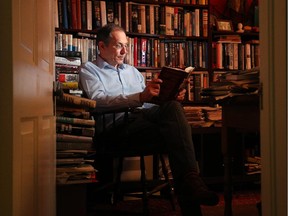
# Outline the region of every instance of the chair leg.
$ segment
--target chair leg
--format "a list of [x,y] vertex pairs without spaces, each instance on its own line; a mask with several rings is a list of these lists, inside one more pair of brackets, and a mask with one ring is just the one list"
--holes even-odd
[[174,210],[175,212],[176,208],[174,200],[175,195],[174,194],[174,189],[168,175],[168,169],[164,158],[162,154],[159,155],[159,156],[161,163],[163,173],[165,178],[165,182],[167,183],[169,191],[169,199],[171,203],[172,207],[173,211]]
[[145,162],[144,157],[142,154],[140,157],[140,162],[141,176],[142,192],[143,209],[143,215],[148,216],[149,214],[148,199],[147,184],[146,177]]
[[118,202],[120,190],[121,179],[121,175],[123,170],[123,162],[124,158],[122,157],[121,156],[118,160],[118,164],[117,169],[116,177],[114,185],[114,189],[113,193],[112,202],[113,205],[116,205],[117,201]]

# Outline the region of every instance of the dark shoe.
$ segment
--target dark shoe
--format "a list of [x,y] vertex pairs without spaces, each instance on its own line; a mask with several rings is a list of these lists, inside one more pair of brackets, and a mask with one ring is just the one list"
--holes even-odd
[[219,203],[219,199],[218,195],[214,192],[209,190],[208,188],[198,174],[194,173],[189,173],[185,178],[182,185],[181,189],[179,192],[179,198],[184,201],[191,204],[196,203],[200,205],[204,205],[213,206],[218,204]]

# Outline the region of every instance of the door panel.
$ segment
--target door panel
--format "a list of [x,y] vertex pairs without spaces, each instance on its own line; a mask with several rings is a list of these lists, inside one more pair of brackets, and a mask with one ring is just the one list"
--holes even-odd
[[55,215],[55,127],[55,119],[53,111],[53,98],[52,94],[54,77],[54,42],[53,1],[39,0],[13,0],[13,89],[13,152],[14,156],[13,163],[13,197],[13,215],[50,216]]

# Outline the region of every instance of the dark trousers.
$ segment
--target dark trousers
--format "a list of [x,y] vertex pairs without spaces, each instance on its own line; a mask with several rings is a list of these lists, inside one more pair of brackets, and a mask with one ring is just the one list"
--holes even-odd
[[[135,150],[147,151],[155,149],[161,149],[168,154],[169,161],[175,184],[180,183],[181,185],[181,180],[188,172],[197,172],[197,163],[196,163],[194,147],[192,139],[191,128],[186,119],[182,105],[178,102],[174,101],[170,101],[162,105],[138,111],[130,114],[128,120],[124,124],[120,124],[116,129],[107,132],[104,137],[106,142],[102,142],[106,149],[110,149],[110,148],[124,151]],[[112,142],[107,142],[107,138],[111,141]]]

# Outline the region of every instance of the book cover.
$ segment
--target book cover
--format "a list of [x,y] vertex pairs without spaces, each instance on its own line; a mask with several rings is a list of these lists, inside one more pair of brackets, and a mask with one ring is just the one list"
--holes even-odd
[[167,101],[171,100],[175,100],[179,91],[179,89],[184,88],[186,88],[185,81],[185,79],[187,79],[189,75],[194,69],[193,67],[187,67],[185,70],[178,68],[169,67],[163,66],[158,77],[160,79],[163,81],[160,85],[160,92],[158,97],[155,97],[152,101],[154,102],[152,103],[160,104]]

